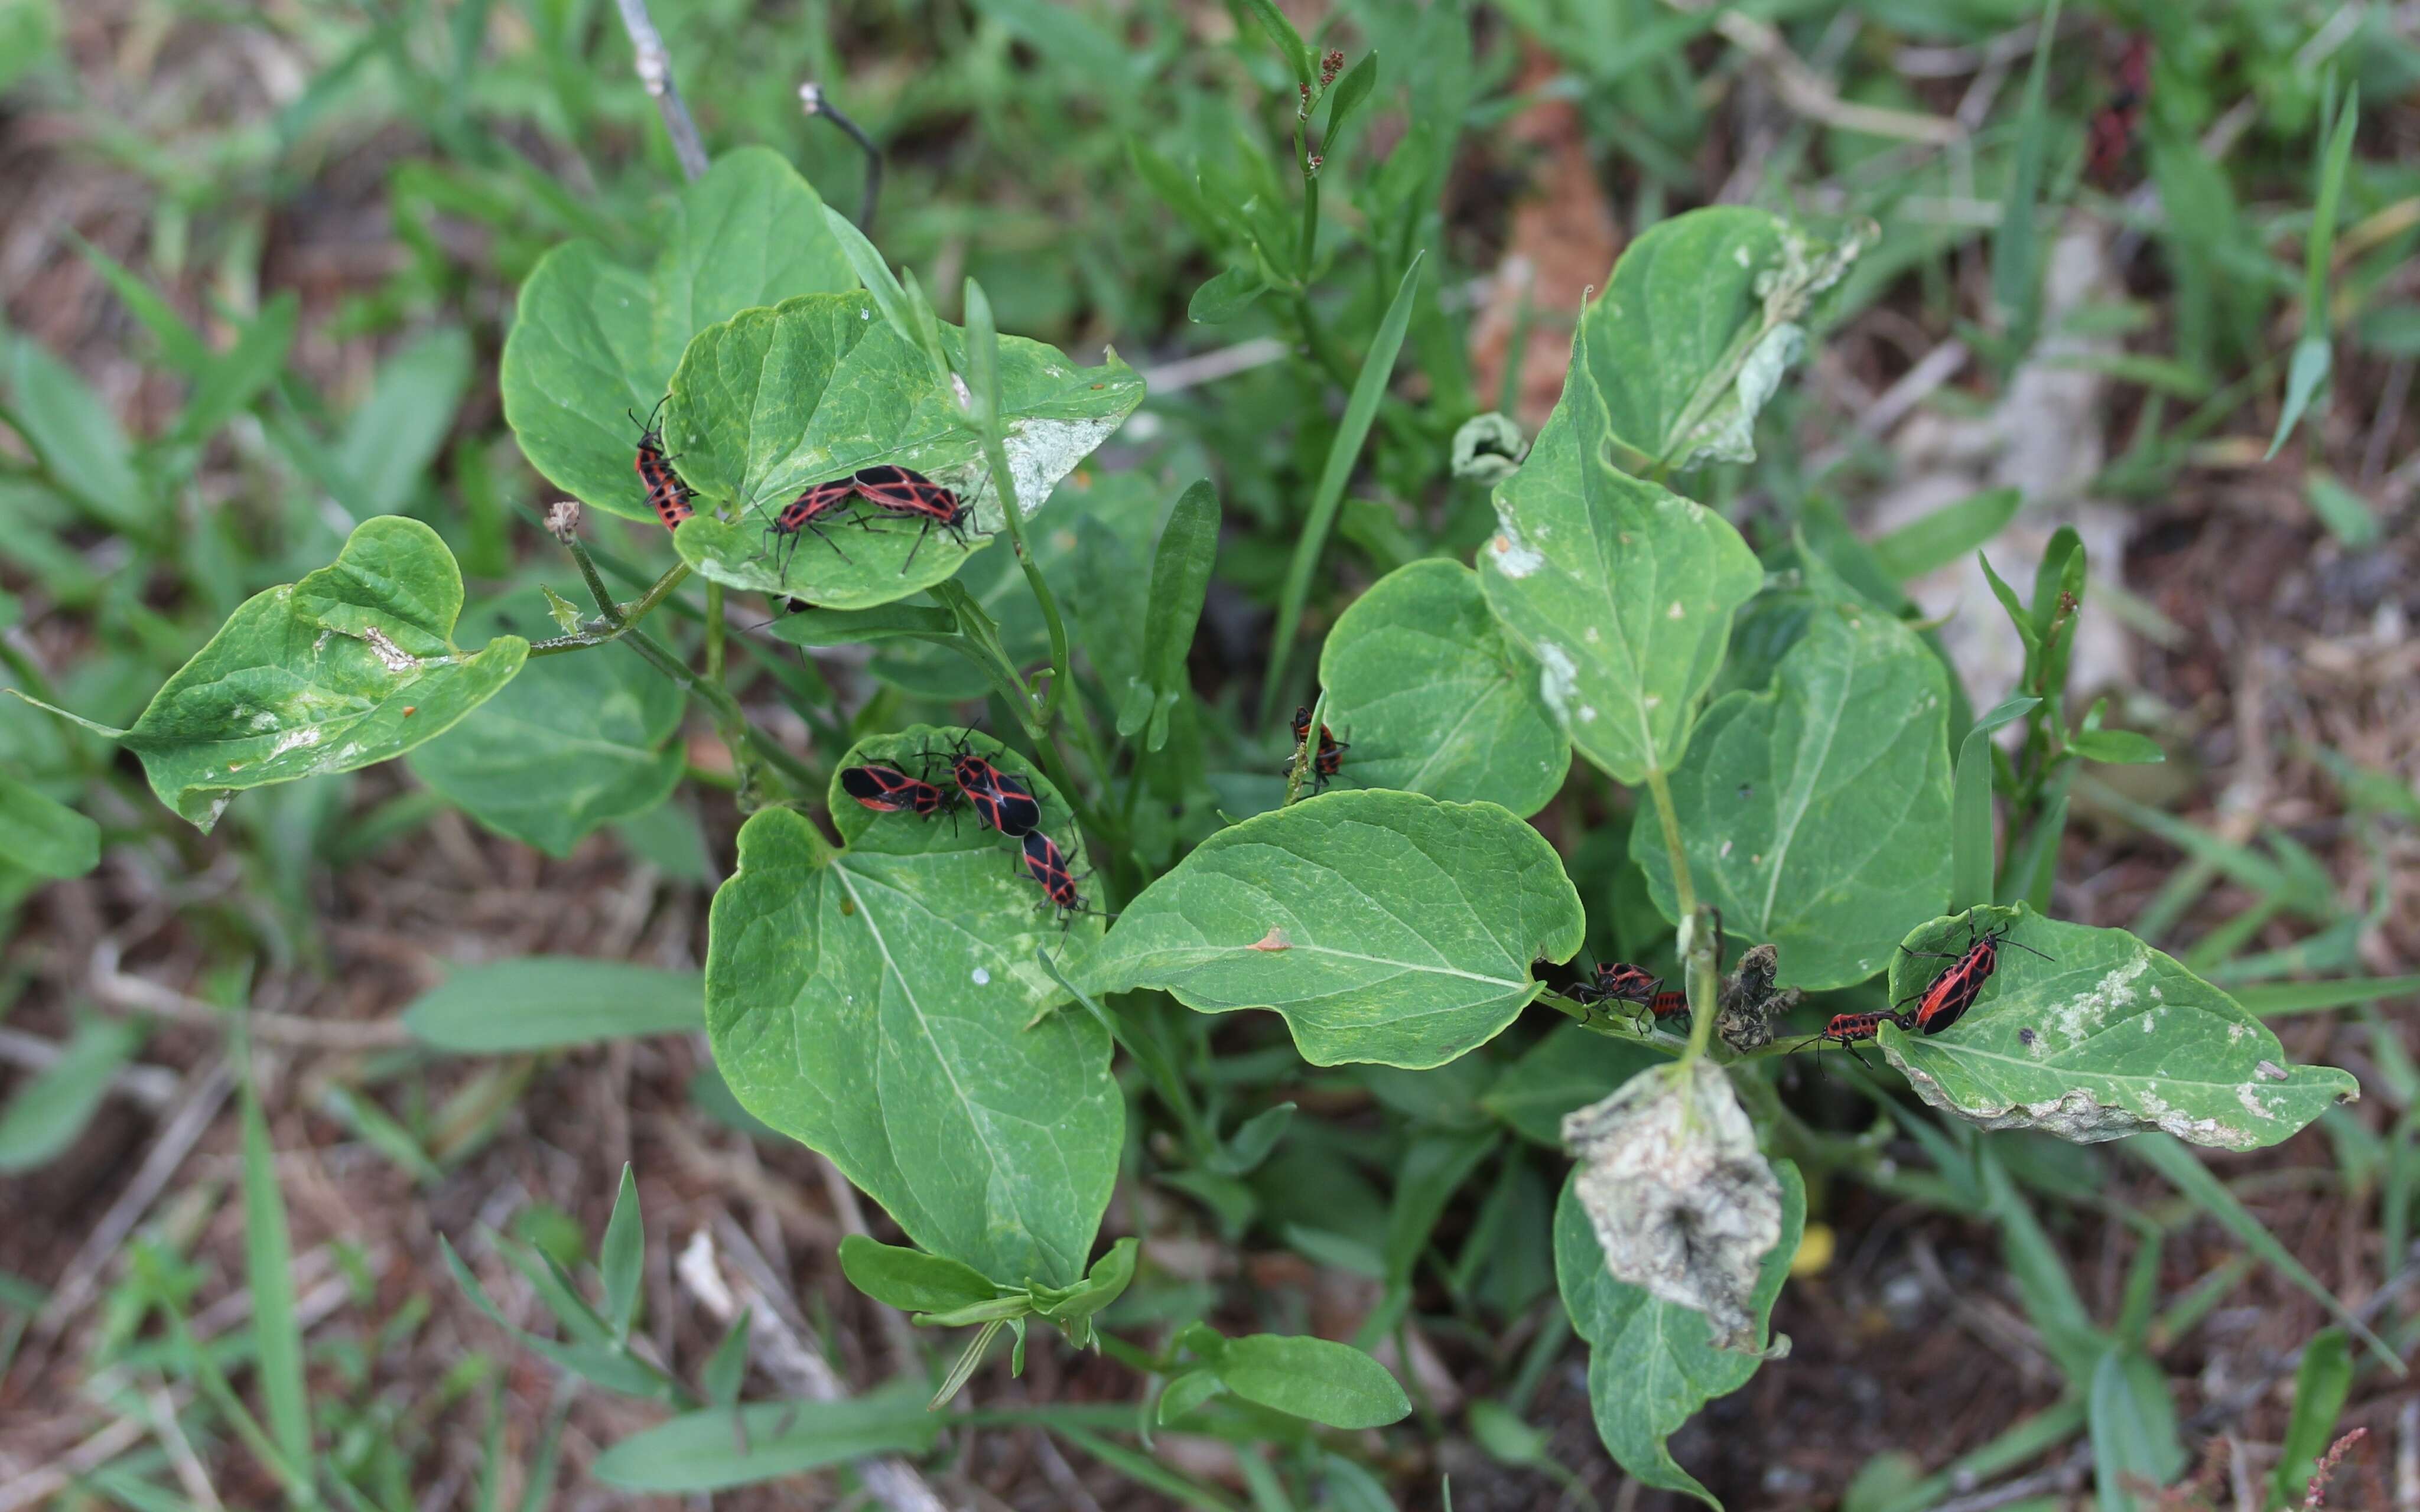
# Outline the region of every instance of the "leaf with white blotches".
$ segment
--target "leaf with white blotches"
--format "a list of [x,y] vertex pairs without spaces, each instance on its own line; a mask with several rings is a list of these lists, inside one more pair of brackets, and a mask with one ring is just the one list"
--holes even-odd
[[1622,1469],[1645,1485],[1714,1501],[1671,1457],[1664,1443],[1708,1401],[1741,1389],[1771,1352],[1788,1345],[1770,1336],[1769,1317],[1799,1246],[1806,1212],[1805,1188],[1794,1165],[1780,1160],[1772,1165],[1781,1192],[1782,1212],[1778,1240],[1765,1255],[1747,1307],[1757,1322],[1752,1350],[1718,1349],[1705,1314],[1659,1299],[1610,1273],[1591,1222],[1575,1195],[1576,1180],[1566,1183],[1554,1216],[1553,1245],[1560,1293],[1575,1327],[1590,1346],[1588,1381],[1593,1418],[1602,1442]]
[[[2358,1098],[2352,1075],[2332,1067],[2290,1066],[2276,1036],[2228,995],[2128,933],[2050,920],[2022,906],[1983,908],[1920,925],[1904,940],[1905,951],[1964,952],[1977,931],[2005,931],[1993,972],[1971,1009],[1936,1037],[1882,1026],[1881,1048],[1926,1103],[1986,1129],[2035,1128],[2078,1143],[2097,1142],[2156,1127],[2195,1144],[2235,1149],[2267,1148],[2299,1132],[2330,1107]],[[1893,999],[1911,1004],[1951,961],[1902,952],[1890,973]]]
[[1650,770],[1671,770],[1686,748],[1698,710],[1724,658],[1733,615],[1763,584],[1763,568],[1734,528],[1721,517],[1654,484],[1622,474],[1608,460],[1604,402],[1586,363],[1575,351],[1563,395],[1525,465],[1494,492],[1500,529],[1478,555],[1481,587],[1498,623],[1539,666],[1541,696],[1580,752],[1621,782],[1639,784]]
[[[679,527],[675,545],[690,566],[726,586],[801,598],[829,609],[865,609],[908,596],[948,578],[1004,523],[1000,489],[983,459],[981,440],[954,386],[937,381],[924,356],[876,313],[870,295],[814,294],[742,313],[696,335],[674,375],[662,429],[684,480],[700,492],[699,516]],[[1113,355],[1099,368],[1079,368],[1051,347],[1003,337],[1000,345],[1001,417],[1022,521],[1036,513],[1061,480],[1119,426],[1142,398],[1142,380]],[[877,465],[904,466],[955,492],[972,511],[956,534],[910,519],[884,519],[869,505],[855,502],[817,524],[824,536],[768,537],[767,528],[803,489]],[[942,330],[943,354],[955,367],[965,365],[961,332]]]
[[354,770],[401,754],[448,730],[505,686],[524,665],[528,641],[502,634],[474,653],[451,642],[463,597],[461,576],[450,552],[428,525],[399,517],[377,517],[357,527],[334,563],[293,584],[268,590],[240,604],[208,643],[160,688],[131,730],[107,733],[137,754],[160,800],[207,832],[236,791],[312,776]]
[[1751,1304],[1764,1258],[1779,1241],[1783,1219],[1782,1189],[1758,1147],[1756,1133],[1721,1068],[1699,1058],[1654,1069],[1634,1076],[1600,1102],[1574,1111],[1563,1119],[1563,1141],[1578,1165],[1572,1191],[1590,1220],[1609,1273],[1652,1297],[1703,1314],[1716,1348],[1754,1350]]

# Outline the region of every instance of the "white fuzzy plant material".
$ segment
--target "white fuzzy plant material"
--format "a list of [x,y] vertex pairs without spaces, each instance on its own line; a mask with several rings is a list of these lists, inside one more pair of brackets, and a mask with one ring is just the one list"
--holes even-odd
[[1563,1140],[1579,1165],[1575,1195],[1590,1220],[1610,1274],[1662,1300],[1706,1314],[1718,1348],[1756,1349],[1751,1300],[1764,1257],[1781,1239],[1781,1186],[1758,1148],[1754,1130],[1720,1068],[1702,1060],[1638,1074],[1604,1101],[1566,1115]]

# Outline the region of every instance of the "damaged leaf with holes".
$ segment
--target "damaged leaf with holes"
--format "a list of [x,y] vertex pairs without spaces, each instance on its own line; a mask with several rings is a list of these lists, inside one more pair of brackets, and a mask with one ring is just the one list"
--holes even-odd
[[240,605],[208,643],[161,687],[130,730],[88,725],[135,751],[159,799],[207,833],[236,792],[322,774],[356,770],[404,753],[450,729],[505,686],[522,668],[530,643],[517,636],[500,634],[473,652],[452,641],[463,602],[462,578],[450,551],[428,525],[398,517],[377,517],[356,527],[334,562],[290,585],[269,589]]
[[1994,970],[1974,1004],[1950,1027],[1932,1037],[1883,1026],[1882,1050],[1927,1103],[1986,1129],[2029,1128],[2087,1144],[2157,1128],[2194,1144],[2230,1149],[2265,1149],[2299,1132],[2331,1107],[2358,1098],[2356,1079],[2336,1068],[2291,1065],[2275,1035],[2226,993],[2126,932],[2049,920],[2021,904],[1931,920],[1910,933],[1890,974],[1893,1000],[1910,1002],[1951,962],[1918,952],[1962,953],[1980,932],[2005,932]]

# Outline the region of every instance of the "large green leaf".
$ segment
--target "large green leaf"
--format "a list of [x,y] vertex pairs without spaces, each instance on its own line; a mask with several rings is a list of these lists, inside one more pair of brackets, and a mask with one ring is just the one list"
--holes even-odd
[[1328,690],[1328,721],[1352,745],[1351,774],[1356,783],[1418,792],[1453,801],[1490,799],[1524,816],[1540,809],[1558,792],[1569,764],[1569,741],[1540,691],[1538,664],[1507,640],[1490,614],[1476,574],[1449,560],[1413,562],[1380,579],[1339,618],[1321,654],[1321,682]]
[[444,737],[416,749],[410,762],[415,775],[487,826],[561,856],[599,825],[645,811],[662,801],[679,781],[685,754],[676,734],[685,704],[680,689],[626,647],[611,647],[543,658],[529,664],[512,683]]
[[1303,1056],[1316,1065],[1362,1060],[1419,1070],[1443,1064],[1495,1037],[1541,989],[1530,964],[1569,959],[1582,944],[1581,904],[1551,845],[1513,814],[1494,803],[1449,804],[1416,794],[1367,790],[1331,793],[1231,825],[1213,836],[1127,905],[1084,973],[1095,992],[1162,988],[1202,1012],[1268,1007],[1285,1017]]
[[858,279],[824,221],[820,199],[778,153],[764,147],[743,147],[722,156],[706,176],[686,187],[666,219],[664,244],[650,274],[618,264],[595,241],[574,240],[551,251],[524,283],[503,356],[500,382],[505,413],[526,455],[551,482],[593,506],[631,518],[652,518],[634,470],[636,431],[625,410],[646,413],[663,394],[683,351],[695,332],[737,312],[804,293],[853,290]]
[[[1719,1506],[1702,1486],[1670,1458],[1664,1442],[1706,1402],[1745,1386],[1761,1362],[1760,1353],[1715,1348],[1706,1314],[1655,1297],[1609,1274],[1594,1228],[1567,1180],[1556,1211],[1554,1228],[1556,1268],[1566,1310],[1590,1347],[1589,1387],[1596,1426],[1608,1451],[1629,1474],[1647,1485],[1687,1494]],[[1793,1164],[1776,1160],[1772,1168],[1781,1186],[1783,1213],[1780,1240],[1765,1257],[1751,1301],[1759,1349],[1768,1345],[1770,1314],[1798,1247],[1806,1215],[1805,1187]]]
[[1615,470],[1607,458],[1606,408],[1584,348],[1584,329],[1559,404],[1523,467],[1495,489],[1500,531],[1480,553],[1480,575],[1488,603],[1510,636],[1541,665],[1541,694],[1580,751],[1619,780],[1638,784],[1650,770],[1671,770],[1688,743],[1693,717],[1724,656],[1733,613],[1761,587],[1762,566],[1727,520],[1696,503]]
[[[807,295],[740,315],[698,334],[675,373],[663,428],[685,478],[713,507],[737,506],[733,519],[699,517],[680,528],[675,542],[684,559],[708,578],[740,588],[801,597],[825,608],[865,608],[901,598],[949,577],[1004,523],[998,488],[981,461],[981,441],[953,386],[936,380],[924,357],[877,314],[871,295]],[[1112,354],[1102,368],[1076,368],[1063,354],[1040,343],[1003,337],[1000,343],[1001,407],[1021,518],[1034,515],[1059,482],[1123,422],[1143,396],[1140,379]],[[768,553],[764,528],[804,488],[880,463],[903,465],[954,488],[974,507],[965,547],[948,533],[900,520],[823,540],[807,535],[779,563]],[[943,351],[954,367],[964,366],[960,332],[942,332]]]
[[[1851,985],[1885,968],[1909,920],[1932,917],[1945,904],[1949,881],[1949,772],[1945,726],[1947,679],[1940,661],[1900,621],[1862,606],[1826,602],[1817,607],[1767,691],[1730,693],[1708,708],[1670,788],[1699,899],[1720,907],[1726,930],[1745,942],[1777,945],[1780,983],[1820,989]],[[1678,917],[1670,864],[1658,826],[1641,823],[1631,829],[1631,856],[1646,871],[1654,901],[1668,918]]]
[[473,654],[454,646],[451,637],[462,602],[461,579],[454,559],[432,529],[413,519],[381,516],[357,526],[334,563],[292,584],[259,593],[238,608],[209,643],[159,690],[131,730],[114,733],[139,756],[161,801],[207,832],[236,791],[317,775],[353,770],[399,755],[442,733],[505,686],[522,667],[529,642],[501,635]]
[[1644,473],[1688,467],[1703,460],[1753,461],[1753,420],[1805,346],[1799,322],[1813,296],[1837,279],[1859,249],[1856,242],[1829,243],[1765,210],[1721,206],[1693,211],[1658,224],[1630,244],[1618,260],[1606,293],[1584,312],[1578,347],[1603,397],[1610,437],[1625,468]]
[[[1962,951],[1973,928],[2008,931],[1993,973],[1973,1008],[1936,1038],[1883,1027],[1882,1049],[1927,1103],[1986,1129],[2036,1128],[2085,1144],[2157,1127],[2191,1143],[2240,1149],[2271,1146],[2297,1133],[2330,1106],[2358,1097],[2354,1077],[2332,1067],[2289,1067],[2278,1039],[2229,995],[2122,930],[2094,928],[2045,919],[2020,906],[1985,908],[1920,925],[1904,941],[1908,951]],[[1893,964],[1890,980],[1894,1000],[1919,995],[1947,961],[1902,953]]]
[[[1065,932],[1036,908],[1043,896],[1019,869],[1015,846],[980,824],[872,813],[842,795],[836,778],[829,800],[847,848],[827,858],[805,816],[778,808],[754,814],[738,836],[738,869],[713,900],[706,974],[707,1025],[717,1061],[741,1104],[768,1123],[820,1150],[883,1206],[920,1246],[1005,1284],[1071,1285],[1081,1273],[1114,1178],[1123,1137],[1124,1103],[1109,1072],[1110,1038],[1089,1013],[1048,1011],[1067,997],[1036,961],[1038,950],[1077,951],[1100,936],[1096,918],[1078,915]],[[925,754],[956,738],[1031,784],[1043,808],[1042,826],[1083,871],[1079,832],[1063,799],[1024,762],[979,734],[918,727],[859,743],[840,764],[879,761],[923,770]]]

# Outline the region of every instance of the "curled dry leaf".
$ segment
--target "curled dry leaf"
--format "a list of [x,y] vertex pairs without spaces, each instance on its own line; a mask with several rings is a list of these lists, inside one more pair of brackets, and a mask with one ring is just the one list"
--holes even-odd
[[1749,1304],[1764,1256],[1778,1242],[1782,1226],[1781,1185],[1757,1148],[1755,1133],[1721,1070],[1700,1059],[1637,1075],[1606,1099],[1565,1117],[1564,1144],[1580,1165],[1574,1192],[1592,1225],[1610,1273],[1659,1299],[1706,1314],[1719,1348],[1753,1350],[1755,1330]]

